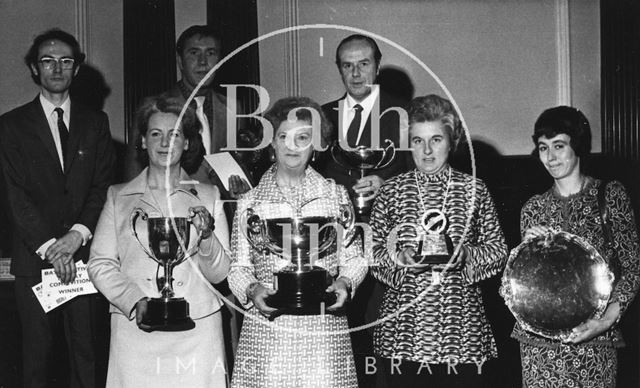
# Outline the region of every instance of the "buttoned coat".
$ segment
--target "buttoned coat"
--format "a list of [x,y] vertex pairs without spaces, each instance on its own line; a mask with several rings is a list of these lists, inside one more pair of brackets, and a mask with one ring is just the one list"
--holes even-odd
[[[157,263],[148,256],[141,244],[148,248],[147,223],[138,216],[135,226],[140,242],[132,234],[131,216],[135,208],[140,208],[151,217],[166,216],[187,217],[189,207],[204,206],[211,212],[215,221],[214,235],[224,248],[223,250],[214,248],[207,252],[202,248],[191,258],[175,267],[173,274],[173,284],[176,297],[183,297],[189,302],[190,314],[194,320],[220,310],[221,302],[205,282],[217,283],[225,279],[229,269],[230,262],[228,254],[229,234],[226,220],[219,197],[218,189],[212,185],[202,184],[182,184],[171,193],[167,202],[166,197],[158,198],[149,189],[147,178],[147,168],[138,176],[128,183],[111,186],[108,191],[106,202],[96,229],[88,266],[88,273],[95,286],[111,303],[111,312],[122,314],[133,319],[135,305],[142,297],[159,297],[159,293],[156,281]],[[197,237],[195,228],[191,226],[189,247],[194,247]],[[190,179],[183,170],[181,178],[183,182]],[[159,269],[162,277],[163,270]]]

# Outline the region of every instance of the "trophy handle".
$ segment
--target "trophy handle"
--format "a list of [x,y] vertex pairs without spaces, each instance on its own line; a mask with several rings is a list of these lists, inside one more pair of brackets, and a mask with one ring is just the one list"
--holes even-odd
[[[341,237],[345,246],[349,246],[352,243],[355,236],[354,230],[355,224],[355,214],[350,205],[346,204],[341,204],[339,208],[340,213],[336,218],[335,224],[339,224],[342,228],[339,230],[343,233]],[[318,255],[322,253],[326,250],[335,242],[337,243],[336,239],[329,238],[322,241],[315,252]],[[327,227],[332,227],[330,223],[319,229],[321,230]]]
[[159,264],[163,264],[157,259],[156,259],[152,252],[145,247],[145,245],[140,242],[136,229],[135,225],[138,217],[141,216],[142,220],[146,221],[148,219],[148,215],[143,209],[139,208],[134,208],[132,213],[130,217],[130,228],[133,236],[142,248],[143,250],[148,256]]
[[396,150],[393,142],[389,139],[385,139],[385,144],[388,144],[383,149],[383,155],[379,163],[373,168],[374,170],[381,169],[385,168],[391,164],[395,157]]
[[240,230],[244,236],[253,248],[261,252],[265,253],[269,250],[266,241],[266,229],[265,222],[255,212],[253,208],[249,207],[242,212],[239,219],[240,226]]
[[336,156],[336,149],[340,148],[337,140],[331,145],[330,150],[330,152],[331,156],[335,163],[348,170],[354,170],[354,167],[347,165],[343,164],[340,160],[340,158]]

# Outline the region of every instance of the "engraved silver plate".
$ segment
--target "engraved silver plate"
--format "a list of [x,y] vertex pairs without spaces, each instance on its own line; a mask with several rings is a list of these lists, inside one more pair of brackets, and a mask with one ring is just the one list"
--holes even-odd
[[501,293],[509,309],[524,329],[544,337],[559,340],[566,339],[573,329],[589,319],[598,319],[605,310],[613,288],[614,276],[607,263],[594,247],[578,236],[565,232],[557,232],[549,235],[527,239],[511,251],[503,276]]

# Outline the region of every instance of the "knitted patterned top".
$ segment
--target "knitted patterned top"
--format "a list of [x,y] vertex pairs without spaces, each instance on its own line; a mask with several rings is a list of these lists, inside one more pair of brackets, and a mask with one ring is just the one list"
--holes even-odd
[[[379,356],[428,363],[482,363],[488,359],[498,357],[495,342],[485,315],[479,282],[501,272],[506,261],[507,249],[493,201],[485,185],[481,180],[452,169],[446,169],[439,173],[431,175],[414,170],[394,177],[385,182],[376,199],[372,215],[374,265],[371,269],[374,276],[386,286],[379,317],[381,321],[374,330],[374,351]],[[387,248],[387,239],[394,228],[403,223],[417,223],[426,209],[443,210],[448,220],[447,232],[455,247],[462,242],[469,252],[462,269],[443,272],[427,271],[418,275],[396,265],[393,255],[405,246]],[[415,236],[415,228],[401,226],[397,233],[400,239]]]
[[[600,180],[589,178],[584,188],[578,193],[565,197],[560,196],[554,188],[529,199],[522,209],[520,226],[522,237],[527,229],[534,226],[545,226],[580,236],[590,244],[604,257],[612,257],[605,246],[597,198],[598,189],[602,183]],[[633,299],[640,284],[640,249],[633,212],[629,198],[621,183],[613,181],[607,185],[605,193],[606,205],[609,211],[614,244],[621,268],[621,277],[614,288],[610,302],[619,301],[622,315]],[[517,323],[511,336],[522,342],[549,347],[558,347],[562,342],[547,339],[525,331]],[[607,344],[619,347],[624,345],[620,332],[617,328],[613,328],[585,344]]]

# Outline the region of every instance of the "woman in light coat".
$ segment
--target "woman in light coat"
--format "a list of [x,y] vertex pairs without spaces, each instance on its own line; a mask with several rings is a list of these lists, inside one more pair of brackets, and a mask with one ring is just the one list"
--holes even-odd
[[[192,110],[187,110],[180,125],[174,128],[183,104],[161,97],[153,97],[146,100],[139,109],[137,116],[141,156],[148,161],[149,166],[130,182],[110,187],[105,205],[96,229],[88,266],[89,275],[96,288],[110,301],[111,323],[110,353],[107,383],[108,387],[225,387],[224,346],[220,313],[221,301],[210,284],[224,281],[229,269],[230,261],[228,254],[228,227],[216,187],[202,184],[195,185],[182,167],[188,168],[198,157],[201,147],[197,121]],[[156,277],[163,276],[163,269],[148,256],[131,232],[130,219],[134,208],[141,208],[151,217],[191,217],[192,222],[189,247],[193,246],[200,233],[202,240],[196,254],[173,269],[173,285],[175,297],[184,297],[189,304],[190,316],[195,322],[195,328],[187,331],[144,331],[150,329],[142,322],[149,298],[160,297]],[[139,216],[136,222],[136,229],[141,243],[148,246],[147,225]]]

